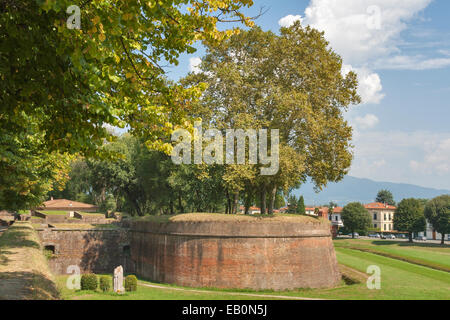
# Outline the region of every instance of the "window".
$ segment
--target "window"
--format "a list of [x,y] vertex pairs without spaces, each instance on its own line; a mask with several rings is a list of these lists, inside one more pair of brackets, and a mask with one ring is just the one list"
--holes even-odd
[[335,216],[335,221],[339,221],[339,217],[337,216]]
[[391,221],[392,220],[391,215],[390,213],[389,215],[389,221]]
[[387,231],[387,226],[388,225],[384,224],[384,231]]
[[373,215],[373,219],[376,220],[377,220],[377,215],[375,212]]
[[374,228],[377,228],[377,224],[374,224]]

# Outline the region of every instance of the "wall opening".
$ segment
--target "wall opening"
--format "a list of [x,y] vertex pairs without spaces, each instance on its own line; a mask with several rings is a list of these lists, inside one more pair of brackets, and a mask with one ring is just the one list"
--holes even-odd
[[54,254],[55,254],[55,246],[53,245],[45,245],[44,250],[49,253]]

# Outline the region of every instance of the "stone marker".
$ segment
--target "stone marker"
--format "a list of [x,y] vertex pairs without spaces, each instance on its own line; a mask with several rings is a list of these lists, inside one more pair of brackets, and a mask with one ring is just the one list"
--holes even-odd
[[114,269],[114,292],[119,293],[123,293],[125,290],[123,286],[123,268],[124,267],[120,266]]

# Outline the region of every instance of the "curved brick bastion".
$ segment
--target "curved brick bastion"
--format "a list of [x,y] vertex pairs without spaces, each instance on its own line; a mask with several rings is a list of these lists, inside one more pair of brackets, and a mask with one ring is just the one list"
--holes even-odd
[[304,288],[322,288],[335,286],[341,281],[328,222],[324,220],[305,217],[303,221],[288,218],[284,219],[278,218],[250,219],[253,221],[235,221],[229,218],[222,221],[184,221],[155,222],[151,221],[141,221],[130,223],[131,257],[134,262],[135,271],[139,276],[155,281],[193,287],[238,288],[247,288],[257,290],[269,289],[280,290]]

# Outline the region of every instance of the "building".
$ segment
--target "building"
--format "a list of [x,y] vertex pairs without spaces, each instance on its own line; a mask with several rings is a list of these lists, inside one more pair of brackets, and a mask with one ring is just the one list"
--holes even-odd
[[333,210],[333,212],[330,216],[329,214],[329,218],[332,224],[338,226],[336,227],[341,227],[345,226],[343,224],[341,215],[343,210],[343,207],[335,207]]
[[[415,236],[423,236],[430,240],[442,240],[442,234],[436,232],[430,223],[427,221],[426,231],[415,234]],[[450,235],[445,235],[447,236],[443,239],[450,241]]]
[[[261,214],[261,209],[257,207],[253,207],[253,206],[249,208],[249,213],[250,215]],[[245,206],[240,206],[240,212],[241,214],[245,214]]]
[[363,206],[369,211],[372,221],[372,228],[378,229],[382,232],[394,231],[394,223],[393,223],[396,207],[386,204],[376,202],[374,203],[367,204]]

